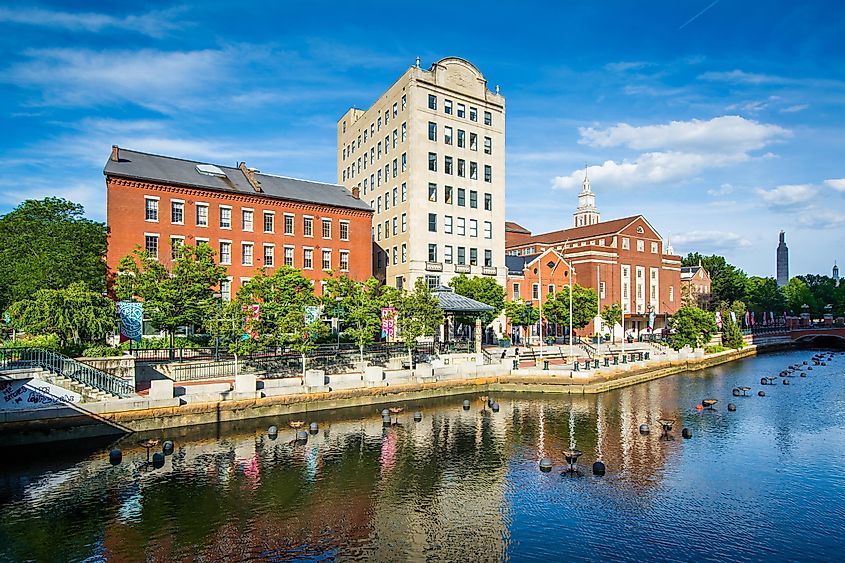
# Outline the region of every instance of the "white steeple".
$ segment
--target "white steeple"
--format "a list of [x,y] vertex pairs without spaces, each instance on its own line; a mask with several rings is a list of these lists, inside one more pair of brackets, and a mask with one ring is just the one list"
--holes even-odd
[[590,181],[587,174],[587,168],[585,165],[585,176],[582,189],[578,197],[578,206],[574,215],[574,226],[578,227],[595,224],[600,221],[600,215],[595,204],[595,195],[591,190]]

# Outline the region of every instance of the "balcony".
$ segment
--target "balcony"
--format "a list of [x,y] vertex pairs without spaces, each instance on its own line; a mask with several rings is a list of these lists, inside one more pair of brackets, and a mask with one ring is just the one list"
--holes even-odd
[[427,261],[425,267],[425,271],[438,272],[443,272],[443,264],[439,262],[431,262]]
[[484,275],[493,276],[497,274],[497,268],[493,267],[484,266],[483,268],[482,266],[482,274]]
[[467,274],[471,273],[471,266],[469,265],[462,265],[459,264],[455,265],[455,272],[458,273],[463,273]]

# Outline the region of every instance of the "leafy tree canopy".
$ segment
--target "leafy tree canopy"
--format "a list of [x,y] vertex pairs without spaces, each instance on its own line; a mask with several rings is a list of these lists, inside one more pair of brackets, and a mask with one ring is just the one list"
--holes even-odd
[[610,328],[614,344],[615,342],[615,334],[614,327],[619,323],[621,327],[622,315],[622,309],[618,303],[614,303],[611,305],[606,305],[602,310],[601,317],[605,325]]
[[512,325],[525,327],[535,324],[540,318],[540,310],[520,299],[505,304],[505,314],[510,321]]
[[397,308],[397,323],[400,330],[401,337],[409,351],[415,347],[418,338],[436,335],[439,328],[444,323],[444,314],[437,300],[425,284],[422,278],[418,278],[415,283],[413,291],[405,293],[399,301]]
[[682,266],[696,266],[700,263],[711,276],[711,288],[712,302],[717,303],[724,301],[731,302],[744,299],[746,287],[746,275],[743,271],[728,263],[724,257],[716,255],[704,256],[698,253],[690,253],[682,261]]
[[400,295],[397,289],[383,284],[373,277],[361,283],[346,276],[333,276],[326,280],[326,289],[323,298],[324,309],[327,316],[338,318],[343,334],[351,338],[363,351],[363,346],[374,341],[381,329],[381,308],[391,306],[395,306],[399,299]]
[[470,278],[463,274],[451,279],[449,284],[453,289],[455,293],[463,296],[468,297],[493,307],[493,311],[486,311],[479,314],[483,327],[490,325],[499,315],[503,310],[505,306],[505,289],[492,278],[475,276]]
[[49,197],[41,200],[26,200],[10,212],[0,218],[0,312],[16,301],[32,298],[36,292],[42,289],[63,289],[75,282],[84,282],[91,291],[102,292],[106,289],[106,265],[104,259],[107,246],[107,229],[105,224],[86,219],[81,205],[59,198]]
[[718,330],[713,313],[705,311],[695,307],[682,307],[672,317],[670,325],[672,333],[670,337],[670,345],[676,350],[688,345],[695,349],[708,343],[713,335]]
[[[574,329],[581,329],[592,321],[598,313],[598,302],[596,290],[575,284],[572,289],[572,324]],[[547,321],[557,324],[568,326],[569,322],[569,286],[563,286],[554,296],[550,294],[543,305],[543,314]]]

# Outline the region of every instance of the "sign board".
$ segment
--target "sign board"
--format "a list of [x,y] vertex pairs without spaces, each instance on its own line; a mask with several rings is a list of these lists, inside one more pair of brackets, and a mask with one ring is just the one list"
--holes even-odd
[[118,309],[120,324],[120,333],[123,339],[140,342],[143,334],[143,303],[132,301],[120,301],[118,304]]
[[382,337],[393,338],[395,335],[395,323],[396,313],[395,308],[389,307],[385,307],[381,309],[382,329]]
[[80,404],[82,399],[81,395],[58,386],[36,379],[18,379],[16,380],[0,381],[0,411],[11,410],[26,410],[68,404]]

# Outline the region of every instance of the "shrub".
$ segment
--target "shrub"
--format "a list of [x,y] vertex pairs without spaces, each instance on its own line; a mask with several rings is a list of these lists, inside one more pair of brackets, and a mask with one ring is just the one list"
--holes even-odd
[[712,346],[706,346],[704,350],[706,355],[707,354],[712,354],[726,351],[728,349],[721,345],[716,345]]
[[2,343],[2,348],[42,348],[53,351],[58,352],[62,351],[59,337],[54,334],[47,335],[27,336],[19,338],[14,341],[6,341]]
[[105,357],[120,356],[122,353],[122,348],[114,347],[103,345],[95,345],[86,348],[82,353],[82,357]]

